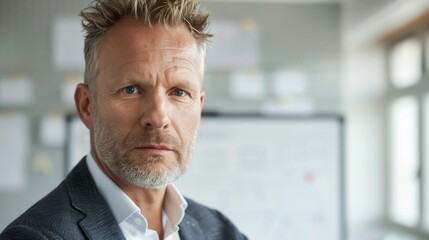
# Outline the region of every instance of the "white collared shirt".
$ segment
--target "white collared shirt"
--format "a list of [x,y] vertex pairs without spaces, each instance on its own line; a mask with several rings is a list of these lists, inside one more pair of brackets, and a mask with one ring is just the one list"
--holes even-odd
[[[91,154],[88,154],[86,160],[90,172],[100,193],[104,197],[121,229],[124,235],[127,240],[141,239],[146,240],[159,240],[159,237],[156,231],[148,228],[148,224],[146,218],[142,215],[140,210],[136,204],[99,168]],[[178,227],[184,216],[187,203],[185,199],[174,185],[172,184],[167,186],[162,215],[162,218],[164,230],[164,240],[180,240],[180,237],[178,233],[180,227]]]

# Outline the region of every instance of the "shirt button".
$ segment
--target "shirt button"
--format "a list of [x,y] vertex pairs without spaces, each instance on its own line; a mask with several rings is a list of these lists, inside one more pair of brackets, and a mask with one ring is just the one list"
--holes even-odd
[[142,224],[142,220],[139,218],[135,218],[135,222],[137,225],[141,225]]

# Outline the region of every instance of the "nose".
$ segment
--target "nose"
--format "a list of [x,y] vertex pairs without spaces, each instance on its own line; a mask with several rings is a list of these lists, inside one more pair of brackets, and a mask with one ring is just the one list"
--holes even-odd
[[143,113],[141,121],[142,126],[149,129],[160,129],[167,128],[170,123],[168,112],[168,107],[165,99],[161,95],[157,94],[153,94],[145,100],[148,100],[144,102]]

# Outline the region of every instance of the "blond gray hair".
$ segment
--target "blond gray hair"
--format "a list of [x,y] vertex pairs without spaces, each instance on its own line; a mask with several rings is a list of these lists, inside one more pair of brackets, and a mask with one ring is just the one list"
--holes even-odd
[[209,19],[209,15],[206,11],[201,11],[197,0],[95,0],[79,14],[83,18],[82,23],[85,33],[84,49],[85,65],[84,82],[90,86],[93,85],[94,80],[99,71],[98,60],[98,47],[107,30],[123,18],[131,18],[140,21],[147,26],[161,25],[167,28],[174,27],[184,23],[188,28],[195,39],[203,57],[205,55],[207,40],[212,36],[207,30]]

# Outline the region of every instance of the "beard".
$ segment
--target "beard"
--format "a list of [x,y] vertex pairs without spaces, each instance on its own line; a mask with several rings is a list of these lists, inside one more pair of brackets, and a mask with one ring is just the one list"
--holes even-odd
[[[145,188],[156,189],[171,183],[175,181],[185,173],[188,168],[191,159],[196,137],[196,132],[190,135],[190,139],[185,139],[189,142],[189,147],[181,152],[177,149],[182,145],[179,139],[166,132],[155,129],[145,130],[134,135],[121,135],[126,139],[122,139],[120,134],[112,132],[113,124],[103,120],[95,114],[95,126],[94,130],[95,140],[95,149],[101,161],[105,163],[112,173],[130,183]],[[146,144],[160,144],[168,146],[172,148],[176,159],[172,160],[165,159],[167,156],[142,154],[136,148]]]

